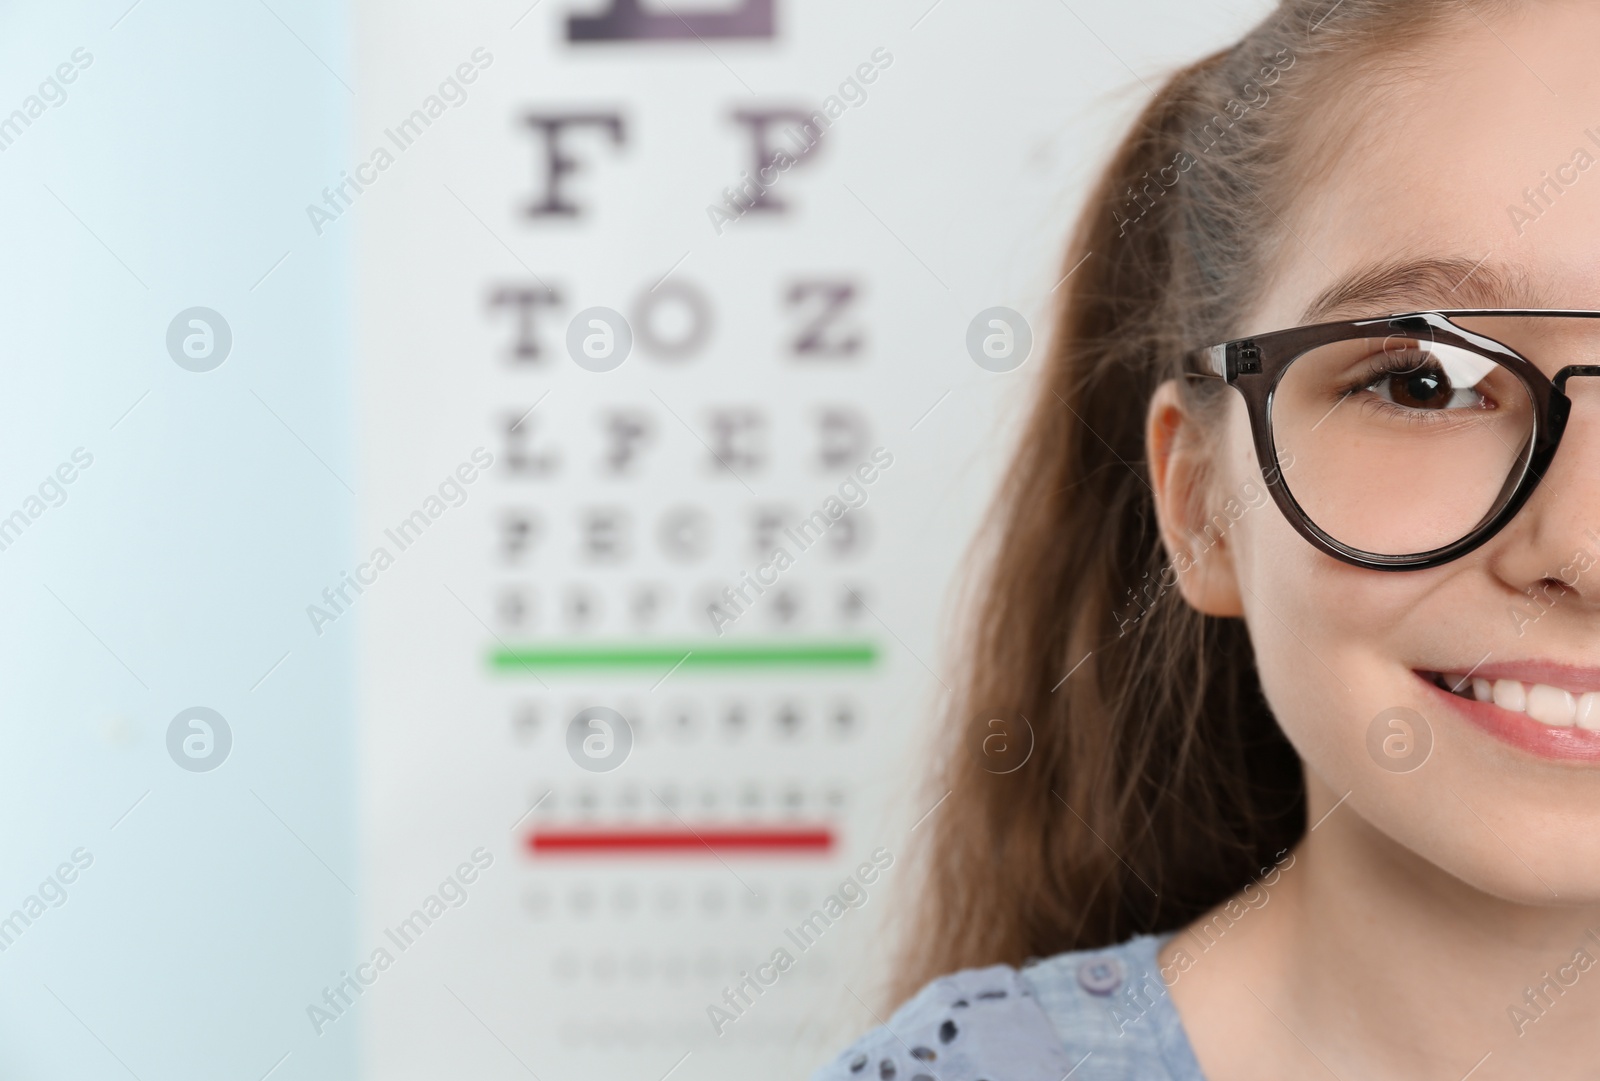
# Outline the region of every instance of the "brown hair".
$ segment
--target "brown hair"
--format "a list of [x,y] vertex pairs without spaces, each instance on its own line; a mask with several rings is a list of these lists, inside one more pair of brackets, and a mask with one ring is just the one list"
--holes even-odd
[[[898,1003],[932,977],[959,969],[1114,944],[1134,935],[1177,929],[1238,892],[1306,831],[1303,767],[1263,700],[1245,624],[1199,614],[1177,597],[1157,526],[1145,458],[1145,414],[1157,385],[1177,377],[1184,410],[1212,419],[1227,387],[1179,378],[1182,351],[1228,339],[1271,266],[1272,245],[1296,244],[1283,222],[1305,167],[1348,143],[1358,118],[1349,96],[1356,84],[1372,96],[1396,86],[1393,43],[1413,55],[1420,33],[1465,8],[1454,0],[1286,0],[1242,41],[1175,74],[1141,113],[1089,197],[1061,268],[1070,269],[1036,398],[990,516],[955,688],[944,727],[943,761],[923,806],[945,799],[917,830],[914,914],[903,929],[891,995]],[[1020,715],[1032,730],[1032,755],[1011,773],[988,767],[976,749],[990,719]],[[1510,6],[1479,0],[1464,15]]]

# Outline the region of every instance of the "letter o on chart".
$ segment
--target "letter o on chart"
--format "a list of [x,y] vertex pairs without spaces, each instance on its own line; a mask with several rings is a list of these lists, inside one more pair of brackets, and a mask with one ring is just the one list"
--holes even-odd
[[685,360],[701,349],[709,339],[712,321],[711,304],[696,287],[681,281],[665,280],[641,295],[635,305],[633,321],[638,339],[653,355],[666,360]]
[[711,521],[704,511],[696,507],[685,506],[674,508],[665,513],[658,526],[658,541],[665,554],[676,561],[689,562],[703,558],[709,551],[711,543]]

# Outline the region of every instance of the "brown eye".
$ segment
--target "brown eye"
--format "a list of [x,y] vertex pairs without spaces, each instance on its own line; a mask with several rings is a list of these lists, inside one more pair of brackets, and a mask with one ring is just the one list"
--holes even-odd
[[1379,398],[1403,409],[1434,412],[1484,407],[1485,399],[1474,386],[1456,386],[1444,365],[1434,355],[1419,353],[1392,354],[1384,358],[1384,367],[1364,388]]
[[1387,382],[1388,399],[1408,408],[1427,409],[1440,409],[1449,405],[1452,394],[1452,388],[1448,377],[1437,363],[1426,362],[1413,370],[1393,372],[1380,382]]

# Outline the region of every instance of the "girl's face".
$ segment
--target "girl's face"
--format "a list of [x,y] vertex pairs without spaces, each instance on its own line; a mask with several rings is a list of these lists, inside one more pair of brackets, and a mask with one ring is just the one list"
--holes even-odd
[[[1222,540],[1178,581],[1189,602],[1214,614],[1242,614],[1249,628],[1266,699],[1308,767],[1311,823],[1331,811],[1381,843],[1385,836],[1489,894],[1524,903],[1600,903],[1600,695],[1591,730],[1561,721],[1567,701],[1600,690],[1600,378],[1575,378],[1567,385],[1573,415],[1551,469],[1520,514],[1483,548],[1437,569],[1399,572],[1364,570],[1322,555],[1298,535],[1263,492],[1243,401],[1233,392],[1200,501],[1208,517],[1235,500]],[[1309,151],[1312,180],[1295,206],[1276,208],[1288,232],[1268,290],[1239,333],[1261,333],[1309,322],[1442,307],[1600,307],[1600,4],[1542,4],[1488,25],[1469,16],[1427,45],[1427,57],[1368,97],[1355,139]],[[1549,375],[1566,364],[1600,364],[1600,321],[1567,320],[1514,342]],[[1154,470],[1169,548],[1193,551],[1203,524],[1179,510],[1186,452],[1176,451]],[[1309,317],[1314,304],[1379,267],[1394,271],[1384,291],[1355,290],[1334,308]],[[1388,498],[1417,480],[1399,467],[1370,471],[1363,483]],[[1159,396],[1152,411],[1153,460],[1170,419]],[[1469,697],[1486,682],[1498,704],[1465,699],[1435,685],[1437,673]],[[1439,495],[1431,483],[1413,492],[1418,501]]]

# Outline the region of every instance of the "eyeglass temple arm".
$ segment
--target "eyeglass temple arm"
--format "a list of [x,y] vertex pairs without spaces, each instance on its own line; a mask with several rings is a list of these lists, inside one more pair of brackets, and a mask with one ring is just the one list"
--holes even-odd
[[1184,374],[1189,377],[1226,379],[1226,360],[1227,344],[1193,349],[1184,355]]

